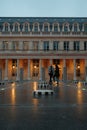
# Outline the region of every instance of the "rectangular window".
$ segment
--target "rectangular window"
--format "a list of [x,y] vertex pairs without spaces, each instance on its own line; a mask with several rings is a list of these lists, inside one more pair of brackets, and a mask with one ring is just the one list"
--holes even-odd
[[64,43],[64,50],[67,50],[68,52],[69,48],[69,43],[70,42],[66,41]]
[[38,26],[34,26],[34,32],[38,32]]
[[25,26],[25,32],[28,32],[28,26]]
[[64,26],[64,32],[68,32],[68,26]]
[[79,51],[80,50],[80,46],[79,41],[74,41],[74,50]]
[[18,25],[15,25],[15,32],[18,32]]
[[5,26],[5,32],[8,32],[8,26]]
[[74,25],[74,32],[77,32],[77,25]]
[[84,31],[87,32],[87,24],[85,24],[84,27]]
[[58,32],[58,26],[54,26],[54,32]]
[[49,49],[49,41],[44,41],[44,51],[48,51]]
[[23,43],[23,50],[28,50],[28,43],[29,42],[25,41]]
[[38,51],[39,49],[39,42],[38,41],[34,41],[33,43],[33,47],[34,51]]
[[84,44],[84,50],[87,50],[87,41],[85,41]]
[[44,26],[44,31],[47,32],[48,32],[48,26]]
[[15,50],[19,50],[19,42],[15,41],[12,43],[12,49]]
[[3,41],[2,48],[4,50],[8,50],[8,42],[7,41]]
[[54,41],[53,44],[53,50],[58,50],[58,41]]

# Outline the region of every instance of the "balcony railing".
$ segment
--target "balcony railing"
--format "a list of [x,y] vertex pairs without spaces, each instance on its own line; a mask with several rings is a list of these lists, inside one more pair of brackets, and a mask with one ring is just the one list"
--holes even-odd
[[87,38],[87,32],[0,32],[0,36],[57,36],[61,37],[62,36],[67,36],[65,37],[70,36],[76,36],[74,37],[78,36],[76,37],[80,36],[84,37],[85,35]]

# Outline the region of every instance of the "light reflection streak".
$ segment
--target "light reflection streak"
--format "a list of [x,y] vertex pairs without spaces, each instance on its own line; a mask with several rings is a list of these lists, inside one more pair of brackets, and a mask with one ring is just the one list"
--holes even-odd
[[13,86],[11,94],[12,103],[14,106],[15,102],[15,98],[16,94],[15,92],[15,88]]
[[78,88],[77,93],[77,98],[78,104],[82,104],[83,100],[82,102],[83,93],[82,95],[82,90],[79,90]]
[[37,90],[37,82],[34,82],[34,88],[32,89]]

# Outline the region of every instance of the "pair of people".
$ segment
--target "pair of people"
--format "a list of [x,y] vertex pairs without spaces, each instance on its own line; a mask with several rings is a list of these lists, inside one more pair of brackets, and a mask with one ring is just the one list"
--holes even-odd
[[52,65],[49,67],[49,68],[48,72],[50,77],[50,81],[48,82],[52,83],[52,77],[55,82],[56,79],[58,84],[59,74],[59,69],[58,65],[55,65],[55,70]]

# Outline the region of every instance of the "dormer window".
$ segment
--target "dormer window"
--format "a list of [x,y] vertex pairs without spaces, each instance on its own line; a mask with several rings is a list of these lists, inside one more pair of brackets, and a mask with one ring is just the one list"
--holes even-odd
[[13,27],[12,31],[15,32],[19,32],[20,30],[20,24],[18,23],[13,23]]
[[58,26],[56,24],[54,27],[54,32],[57,32],[58,30]]
[[48,32],[48,26],[44,26],[44,31],[47,32]]
[[78,31],[77,24],[74,24],[74,32],[77,32]]
[[38,32],[38,26],[36,24],[34,27],[34,32]]
[[10,31],[10,24],[8,23],[3,23],[3,27],[2,31],[5,32],[3,31],[7,32]]
[[84,32],[87,32],[87,24],[85,24],[84,27]]
[[5,32],[8,32],[8,24],[5,24]]
[[25,24],[25,32],[28,32],[28,24]]
[[64,27],[64,32],[68,32],[68,25],[66,23]]
[[18,32],[18,24],[15,24],[15,32]]

